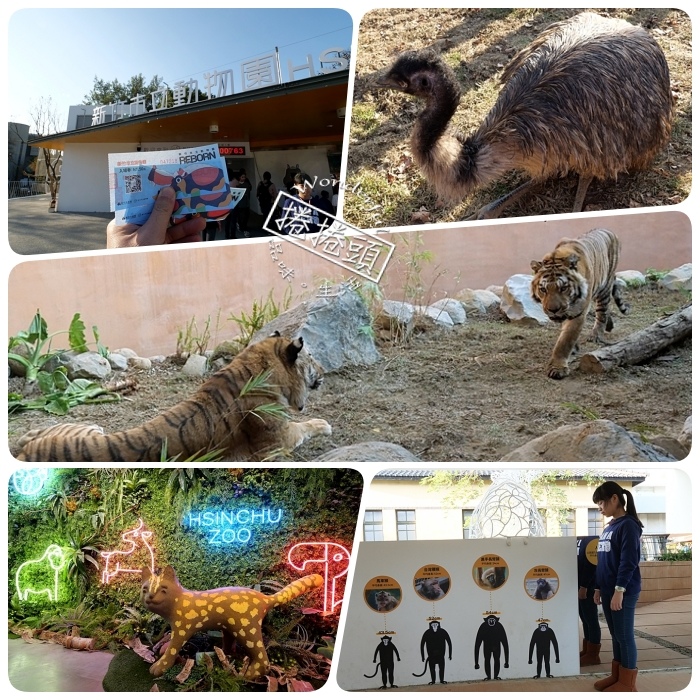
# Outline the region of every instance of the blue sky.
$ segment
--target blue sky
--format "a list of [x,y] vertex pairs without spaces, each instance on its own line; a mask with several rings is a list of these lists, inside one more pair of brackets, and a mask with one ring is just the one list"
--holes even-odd
[[346,11],[329,9],[129,9],[22,9],[10,16],[8,24],[8,120],[31,124],[29,109],[43,98],[51,97],[59,115],[62,130],[71,104],[79,104],[92,88],[95,76],[110,81],[116,77],[121,83],[141,72],[148,81],[157,73],[170,87],[178,80],[198,79],[202,88],[202,74],[214,70],[236,69],[239,61],[279,48],[283,67],[289,59],[299,66],[310,53],[316,65],[320,51],[333,47],[351,48],[352,20]]

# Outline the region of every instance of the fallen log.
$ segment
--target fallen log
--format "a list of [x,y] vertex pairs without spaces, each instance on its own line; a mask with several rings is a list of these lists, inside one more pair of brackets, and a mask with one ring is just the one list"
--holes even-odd
[[585,372],[601,374],[617,366],[632,365],[637,364],[653,357],[667,347],[684,339],[692,333],[692,305],[689,305],[669,316],[661,319],[646,328],[636,332],[616,343],[583,355],[580,360],[580,369]]

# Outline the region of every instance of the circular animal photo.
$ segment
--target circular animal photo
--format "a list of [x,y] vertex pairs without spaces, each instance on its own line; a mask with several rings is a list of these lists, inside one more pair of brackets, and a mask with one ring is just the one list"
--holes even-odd
[[529,597],[535,600],[547,601],[555,596],[559,588],[559,577],[555,570],[548,566],[544,565],[537,565],[529,570],[526,574],[524,584],[525,590]]
[[383,613],[391,612],[397,608],[400,604],[402,599],[402,592],[401,587],[397,581],[391,577],[382,575],[373,578],[365,585],[364,592],[365,601],[370,608],[376,612]]
[[442,567],[437,565],[432,564],[421,567],[414,575],[414,589],[417,595],[424,600],[432,602],[444,598],[450,590],[451,580],[448,572]]
[[506,583],[509,574],[507,562],[499,555],[491,554],[487,554],[479,557],[474,564],[472,568],[472,573],[474,581],[478,586],[484,590],[495,590],[500,588]]

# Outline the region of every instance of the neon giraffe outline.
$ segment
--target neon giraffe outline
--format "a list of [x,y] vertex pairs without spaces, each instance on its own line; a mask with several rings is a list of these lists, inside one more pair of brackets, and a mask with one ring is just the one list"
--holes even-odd
[[[151,571],[155,570],[155,558],[153,549],[148,541],[153,536],[153,532],[144,529],[144,524],[143,519],[139,518],[137,527],[131,530],[125,531],[121,536],[121,540],[131,546],[123,550],[114,550],[107,552],[100,552],[100,556],[105,559],[101,580],[103,584],[107,584],[118,575],[122,573],[134,573],[141,574],[143,567],[142,565],[135,569],[123,568],[117,558],[113,573],[110,573],[110,561],[118,555],[131,555],[136,549],[138,545],[137,540],[140,536],[141,541],[148,551],[150,556],[150,565]],[[128,536],[132,536],[131,540]]]
[[[350,560],[350,551],[342,545],[332,542],[304,542],[296,544],[290,548],[287,558],[289,565],[299,571],[305,571],[308,564],[322,564],[324,568],[324,603],[323,608],[324,614],[329,614],[339,605],[343,602],[344,598],[336,599],[336,585],[339,579],[348,572]],[[320,547],[324,558],[316,559],[305,559],[300,566],[293,561],[293,553],[302,547]],[[345,568],[330,579],[330,562],[342,562],[344,559],[346,563]],[[341,550],[330,556],[331,547]],[[331,604],[329,609],[328,604],[329,592]]]

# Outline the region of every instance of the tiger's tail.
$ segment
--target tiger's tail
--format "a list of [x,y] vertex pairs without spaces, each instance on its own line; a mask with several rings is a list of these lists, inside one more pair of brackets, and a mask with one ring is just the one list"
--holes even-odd
[[276,593],[268,596],[273,606],[283,605],[313,589],[324,585],[324,581],[323,577],[317,574],[311,574],[291,583]]

